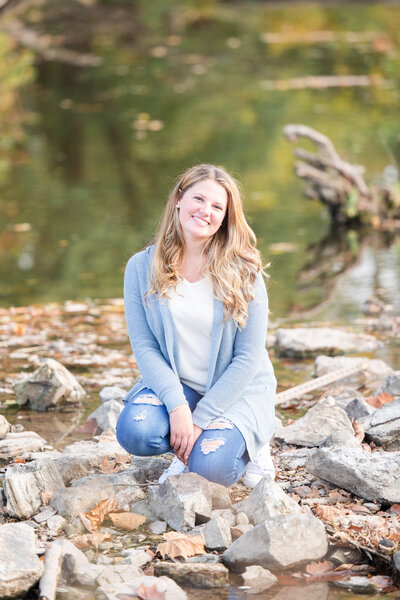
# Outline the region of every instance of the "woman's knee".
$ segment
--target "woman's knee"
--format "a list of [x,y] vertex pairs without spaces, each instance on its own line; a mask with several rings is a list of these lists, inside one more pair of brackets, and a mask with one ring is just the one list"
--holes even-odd
[[161,454],[169,450],[169,442],[167,438],[168,430],[168,423],[159,415],[150,414],[151,412],[146,405],[134,404],[130,403],[123,409],[117,423],[116,432],[117,439],[120,445],[128,452],[139,456],[144,456]]
[[193,450],[189,460],[189,470],[198,474],[204,477],[208,480],[222,485],[228,487],[234,484],[242,475],[246,467],[246,461],[243,456],[238,458],[234,453],[231,454],[226,452],[226,448],[222,449],[225,445],[226,441],[223,437],[210,439],[205,437]]

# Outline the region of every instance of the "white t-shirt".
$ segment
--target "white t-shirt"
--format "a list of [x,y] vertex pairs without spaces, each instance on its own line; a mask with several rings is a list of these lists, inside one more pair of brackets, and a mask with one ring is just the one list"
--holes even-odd
[[177,285],[176,290],[169,291],[170,301],[170,308],[178,336],[179,358],[179,376],[182,382],[204,395],[206,387],[209,362],[210,357],[213,320],[213,285],[209,276],[193,283],[184,280]]

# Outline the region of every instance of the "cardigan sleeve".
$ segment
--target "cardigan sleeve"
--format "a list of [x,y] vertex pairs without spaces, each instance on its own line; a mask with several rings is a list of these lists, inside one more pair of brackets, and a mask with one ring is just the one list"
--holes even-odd
[[134,255],[129,261],[125,270],[124,283],[124,308],[131,346],[140,372],[147,387],[153,390],[164,404],[169,412],[174,408],[187,402],[178,376],[173,370],[162,354],[159,344],[149,326],[141,294],[140,277],[138,265],[138,255]]
[[193,422],[204,430],[216,418],[220,416],[240,398],[252,380],[260,369],[262,362],[265,358],[265,348],[268,319],[268,299],[264,281],[260,272],[254,287],[255,296],[248,306],[248,318],[245,326],[242,330],[238,330],[235,337],[232,360],[224,372],[198,403],[193,413]]

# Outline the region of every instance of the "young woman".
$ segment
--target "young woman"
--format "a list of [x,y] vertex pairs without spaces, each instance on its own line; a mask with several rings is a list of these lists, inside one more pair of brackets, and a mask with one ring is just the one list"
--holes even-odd
[[244,483],[253,487],[266,474],[274,475],[274,470],[269,451],[269,441],[273,434],[276,381],[265,346],[268,314],[268,303],[259,252],[255,248],[255,236],[245,220],[239,189],[234,179],[222,168],[207,164],[192,167],[181,176],[171,193],[154,244],[130,258],[126,269],[124,291],[125,311],[131,344],[142,378],[128,393],[117,426],[117,439],[126,450],[134,455],[149,456],[174,451],[175,459],[160,479],[189,470],[228,487],[245,474]]

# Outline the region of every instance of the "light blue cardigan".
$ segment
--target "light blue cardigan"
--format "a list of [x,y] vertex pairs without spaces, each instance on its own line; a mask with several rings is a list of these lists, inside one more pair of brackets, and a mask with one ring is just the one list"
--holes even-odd
[[[236,425],[243,435],[250,458],[254,459],[257,452],[273,435],[275,423],[274,411],[276,387],[276,378],[265,346],[268,316],[268,300],[265,285],[260,273],[254,285],[255,298],[249,305],[248,319],[245,327],[240,331],[230,316],[224,321],[223,302],[214,298],[214,309],[211,350],[206,391],[193,413],[193,422],[204,430],[217,417],[224,415]],[[136,393],[146,387],[152,389],[163,402],[169,412],[186,401],[178,374],[179,357],[177,335],[167,299],[151,295],[148,303],[143,299],[150,286],[150,270],[154,247],[150,246],[132,257],[127,264],[124,281],[124,298],[126,319],[132,348],[142,377],[124,398],[125,403]]]

